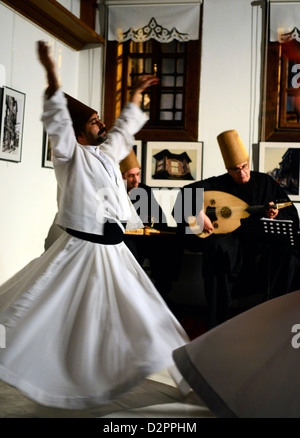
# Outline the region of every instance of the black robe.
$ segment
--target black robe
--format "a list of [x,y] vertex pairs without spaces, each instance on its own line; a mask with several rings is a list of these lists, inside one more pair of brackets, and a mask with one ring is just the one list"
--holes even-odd
[[149,274],[154,281],[156,287],[165,300],[168,301],[168,295],[172,288],[172,282],[176,280],[176,275],[179,271],[176,267],[181,259],[182,253],[176,242],[176,229],[168,226],[167,220],[162,208],[157,201],[150,186],[140,183],[137,189],[134,189],[129,192],[129,196],[144,225],[166,233],[146,235],[124,235],[124,241],[125,243],[137,259],[142,267],[146,259],[149,259],[150,270]]

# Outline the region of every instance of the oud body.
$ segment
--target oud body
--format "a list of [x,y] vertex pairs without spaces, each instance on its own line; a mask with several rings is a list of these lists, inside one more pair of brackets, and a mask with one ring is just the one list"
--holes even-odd
[[[214,229],[212,234],[225,234],[235,231],[241,224],[241,219],[245,219],[254,213],[264,212],[269,208],[273,208],[280,209],[292,205],[292,202],[281,203],[272,205],[266,205],[250,206],[236,196],[220,191],[204,191],[204,211],[211,221]],[[192,216],[188,216],[188,223],[191,230],[194,234],[201,238],[205,238],[211,235],[210,233],[205,233],[197,222],[196,217]]]

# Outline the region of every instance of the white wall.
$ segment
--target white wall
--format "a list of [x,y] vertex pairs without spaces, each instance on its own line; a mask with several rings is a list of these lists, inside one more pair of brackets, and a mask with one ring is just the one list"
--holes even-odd
[[102,89],[101,76],[102,67],[101,60],[102,48],[87,50],[78,52],[65,45],[9,8],[0,1],[0,86],[4,85],[26,94],[24,125],[22,149],[22,161],[17,163],[0,160],[0,200],[1,204],[0,225],[0,284],[24,266],[28,262],[42,253],[44,249],[44,242],[56,211],[56,182],[53,169],[42,168],[42,148],[43,128],[40,120],[42,108],[42,95],[46,85],[46,77],[43,69],[38,60],[36,52],[36,42],[41,39],[48,41],[51,46],[55,60],[59,66],[58,72],[64,91],[101,112],[101,93]]
[[216,138],[224,130],[236,129],[251,157],[252,157],[252,144],[258,141],[258,121],[260,100],[261,38],[261,20],[262,12],[260,6],[251,6],[252,0],[204,0],[203,9],[203,31],[200,94],[200,110],[199,141],[204,141],[203,172],[205,178],[226,172]]

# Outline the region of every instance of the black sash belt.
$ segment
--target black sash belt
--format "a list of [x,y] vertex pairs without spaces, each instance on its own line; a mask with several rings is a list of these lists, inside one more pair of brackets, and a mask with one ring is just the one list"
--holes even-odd
[[122,230],[118,224],[106,222],[104,226],[104,234],[102,235],[93,234],[82,232],[75,230],[67,228],[66,231],[69,234],[80,239],[88,241],[95,243],[107,245],[113,245],[118,244],[122,242],[124,238],[124,234]]

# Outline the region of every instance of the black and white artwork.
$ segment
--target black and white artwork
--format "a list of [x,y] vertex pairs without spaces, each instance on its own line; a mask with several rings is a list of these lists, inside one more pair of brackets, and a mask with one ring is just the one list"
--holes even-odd
[[1,90],[1,113],[0,136],[0,159],[8,161],[21,162],[22,144],[23,128],[25,104],[25,94],[7,87],[3,87]]
[[46,131],[43,131],[43,152],[42,163],[42,167],[48,168],[52,168],[53,170],[53,153],[50,139]]

